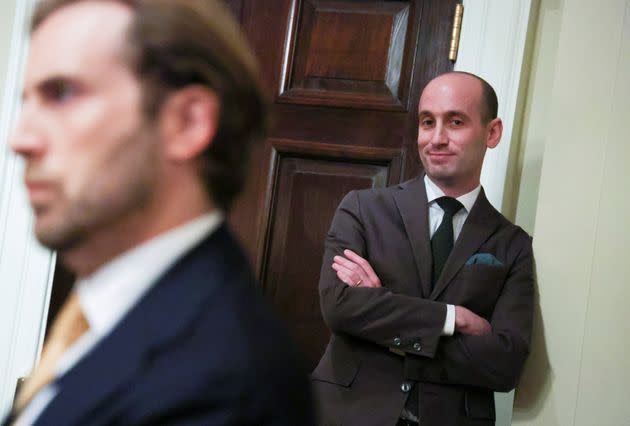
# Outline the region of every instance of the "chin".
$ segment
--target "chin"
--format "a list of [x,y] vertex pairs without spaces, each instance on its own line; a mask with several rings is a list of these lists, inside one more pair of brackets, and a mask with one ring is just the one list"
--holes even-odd
[[78,229],[73,228],[67,224],[60,223],[56,224],[48,223],[50,224],[37,224],[35,230],[36,237],[41,244],[51,250],[58,251],[66,251],[78,246],[83,238],[82,232]]
[[428,175],[432,178],[436,180],[448,180],[453,178],[453,173],[449,170],[445,168],[441,167],[437,167],[433,166],[426,169],[425,170]]

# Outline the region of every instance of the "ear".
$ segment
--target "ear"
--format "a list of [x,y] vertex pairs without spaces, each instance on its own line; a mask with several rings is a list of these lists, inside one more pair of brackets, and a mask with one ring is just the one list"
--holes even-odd
[[499,143],[502,135],[503,127],[502,120],[499,118],[495,118],[487,124],[486,146],[491,149],[495,148]]
[[176,91],[168,96],[160,110],[159,121],[159,126],[167,158],[176,162],[183,162],[192,160],[199,156],[212,142],[217,130],[220,113],[220,102],[215,92],[201,85],[192,85]]

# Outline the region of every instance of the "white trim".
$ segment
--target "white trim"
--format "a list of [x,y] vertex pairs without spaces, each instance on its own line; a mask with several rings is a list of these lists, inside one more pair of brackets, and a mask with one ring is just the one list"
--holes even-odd
[[[499,117],[503,119],[504,130],[501,142],[495,149],[487,151],[481,177],[481,182],[489,200],[498,210],[502,210],[510,152],[514,138],[514,122],[521,106],[518,102],[526,45],[526,40],[532,9],[532,0],[464,0],[464,12],[458,59],[455,65],[455,70],[472,72],[488,81],[495,88],[499,101]],[[496,426],[507,426],[511,424],[514,392],[506,394],[495,394],[495,403],[497,411]]]
[[514,123],[519,107],[517,103],[520,86],[527,32],[532,8],[532,0],[464,0],[464,11],[459,54],[454,70],[473,72],[487,80],[496,90],[499,101],[499,116],[503,119],[504,129],[502,140],[498,147],[487,152],[482,173],[481,180],[489,200],[498,210],[502,208],[504,190],[509,157],[513,138]]
[[0,114],[0,144],[2,146],[0,160],[0,275],[1,279],[0,296],[0,417],[10,408],[17,379],[29,373],[41,350],[50,296],[54,264],[54,255],[39,245],[33,237],[32,229],[33,219],[22,184],[23,162],[9,151],[8,140],[19,111],[23,72],[28,45],[28,27],[33,8],[37,0],[16,0],[5,3],[5,8],[15,7],[12,26],[6,26],[1,36],[11,40],[9,53],[6,57],[8,62]]

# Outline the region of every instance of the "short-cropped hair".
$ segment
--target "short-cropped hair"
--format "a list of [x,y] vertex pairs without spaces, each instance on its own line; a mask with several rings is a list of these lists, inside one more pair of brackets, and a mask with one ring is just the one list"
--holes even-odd
[[462,71],[452,71],[451,73],[468,75],[476,79],[481,85],[482,92],[481,107],[482,107],[481,116],[484,123],[486,124],[498,117],[498,99],[494,89],[487,81],[475,74]]

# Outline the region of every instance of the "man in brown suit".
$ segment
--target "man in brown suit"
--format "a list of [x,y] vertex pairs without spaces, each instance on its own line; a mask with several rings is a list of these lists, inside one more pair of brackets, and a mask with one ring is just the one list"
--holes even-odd
[[502,133],[502,122],[497,116],[496,94],[489,84],[473,74],[454,72],[438,76],[427,85],[420,98],[418,149],[426,175],[390,188],[353,191],[340,203],[328,234],[320,281],[320,297],[324,319],[332,332],[330,343],[312,377],[320,408],[320,421],[322,425],[367,426],[409,425],[434,426],[495,424],[494,391],[508,391],[514,388],[529,350],[533,307],[533,263],[531,238],[492,207],[479,183],[485,149],[497,147]]

